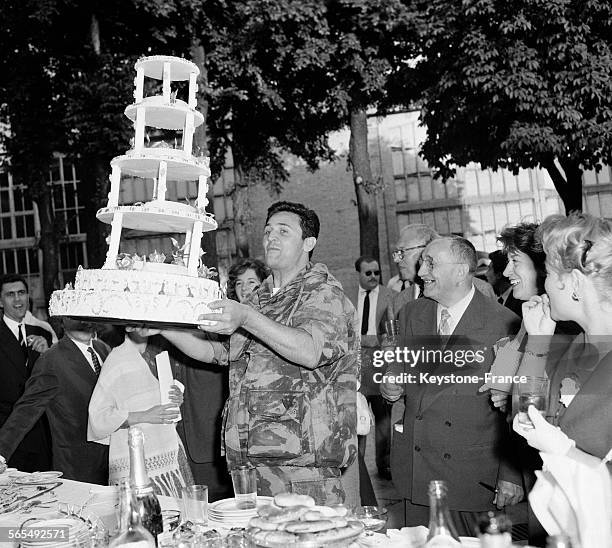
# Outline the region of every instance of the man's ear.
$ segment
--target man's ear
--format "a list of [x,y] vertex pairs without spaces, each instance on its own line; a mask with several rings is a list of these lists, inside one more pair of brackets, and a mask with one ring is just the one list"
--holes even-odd
[[456,270],[457,280],[458,282],[462,282],[468,276],[469,272],[469,266],[466,264],[461,263],[461,264],[456,265]]
[[303,244],[303,250],[308,253],[313,250],[316,245],[317,241],[318,240],[314,237],[308,237],[304,239]]

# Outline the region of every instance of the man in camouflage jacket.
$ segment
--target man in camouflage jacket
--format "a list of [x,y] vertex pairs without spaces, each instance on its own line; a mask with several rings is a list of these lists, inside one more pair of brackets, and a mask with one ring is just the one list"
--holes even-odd
[[231,364],[230,394],[224,419],[226,455],[229,469],[238,464],[251,464],[257,469],[259,495],[271,495],[287,491],[312,495],[321,504],[343,502],[345,494],[340,479],[341,469],[351,463],[356,453],[356,385],[359,372],[359,341],[354,328],[354,308],[344,293],[341,285],[323,264],[311,264],[309,259],[319,233],[319,222],[315,213],[300,204],[278,202],[269,208],[263,240],[266,262],[273,272],[245,305],[227,299],[211,304],[211,309],[221,312],[203,316],[205,330],[223,334],[232,334],[228,345],[197,339],[184,333],[163,332],[169,339],[185,352],[202,361]]

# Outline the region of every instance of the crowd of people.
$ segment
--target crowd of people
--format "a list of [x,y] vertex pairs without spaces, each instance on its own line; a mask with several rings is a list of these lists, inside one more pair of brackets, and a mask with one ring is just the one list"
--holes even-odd
[[[123,342],[111,348],[96,336],[96,325],[64,318],[64,336],[53,346],[49,330],[23,322],[29,305],[27,280],[11,274],[0,279],[0,357],[0,463],[26,471],[58,469],[69,479],[105,484],[118,482],[128,475],[127,428],[138,423],[145,432],[147,468],[158,493],[176,495],[184,484],[209,483],[213,499],[231,493],[226,468],[247,464],[255,467],[261,496],[287,491],[312,495],[319,503],[377,503],[364,460],[366,436],[357,436],[357,391],[364,395],[372,412],[377,473],[392,482],[403,500],[407,526],[427,525],[429,519],[428,482],[435,479],[447,481],[450,509],[460,534],[471,536],[479,513],[524,501],[542,464],[538,452],[565,455],[589,466],[599,465],[612,448],[612,365],[612,222],[584,214],[550,217],[541,224],[521,223],[503,230],[484,279],[475,276],[479,257],[471,242],[459,236],[441,236],[423,223],[403,226],[393,256],[399,273],[384,287],[377,258],[362,255],[355,263],[360,288],[351,300],[326,265],[310,262],[320,233],[317,213],[300,204],[279,201],[268,210],[263,237],[264,260],[242,259],[230,269],[227,298],[211,304],[212,313],[201,317],[200,330],[186,331],[129,326],[122,330]],[[529,375],[548,378],[550,387],[545,419],[531,409],[533,429],[518,423],[518,378]],[[168,349],[175,380],[164,403],[160,401],[156,354]],[[398,319],[398,332],[389,339],[384,320]],[[531,515],[532,540],[537,543],[538,521]],[[393,424],[394,408],[402,413]]]

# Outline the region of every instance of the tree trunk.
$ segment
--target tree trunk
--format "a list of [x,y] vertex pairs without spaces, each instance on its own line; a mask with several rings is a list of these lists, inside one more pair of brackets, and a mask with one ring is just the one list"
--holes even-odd
[[234,155],[234,179],[235,181],[232,193],[233,217],[234,222],[233,226],[237,253],[239,257],[249,257],[249,245],[248,236],[250,228],[250,212],[248,190],[248,184],[244,182],[244,178],[239,164]]
[[372,189],[372,175],[368,150],[367,114],[363,108],[351,109],[350,116],[350,132],[349,155],[350,163],[352,168],[358,209],[360,236],[360,254],[370,256],[379,261],[379,245],[377,208],[376,197]]
[[566,215],[573,211],[582,211],[583,204],[582,189],[582,179],[583,171],[577,163],[565,160],[566,161],[560,161],[558,166],[554,161],[547,162],[544,166],[549,173],[556,189],[564,205]]
[[[191,58],[200,70],[200,76],[198,84],[198,92],[197,101],[198,109],[202,114],[204,118],[203,124],[196,129],[194,136],[194,149],[204,155],[208,153],[207,131],[206,127],[208,107],[207,94],[207,88],[208,84],[207,71],[205,63],[205,51],[203,45],[195,38],[191,47]],[[218,261],[216,239],[216,231],[208,231],[203,234],[201,245],[206,254],[203,258],[205,264],[209,267],[218,267]],[[209,186],[207,194],[208,202],[206,209],[208,213],[214,214],[214,185],[212,180],[209,180]]]
[[108,178],[109,170],[109,165],[98,156],[82,156],[79,162],[80,186],[80,196],[84,202],[84,215],[87,238],[87,245],[88,267],[93,268],[100,268],[104,263],[108,246],[106,242],[106,237],[110,232],[110,226],[97,221],[96,214],[99,208],[104,206],[108,203],[109,182]]
[[40,239],[40,247],[42,251],[43,263],[43,288],[45,300],[48,303],[51,295],[54,290],[59,288],[58,280],[58,276],[60,264],[59,257],[59,235],[64,232],[58,229],[52,207],[52,187],[46,184],[43,179],[38,183],[34,183],[32,186],[37,189],[34,193],[33,199],[37,205],[41,230]]

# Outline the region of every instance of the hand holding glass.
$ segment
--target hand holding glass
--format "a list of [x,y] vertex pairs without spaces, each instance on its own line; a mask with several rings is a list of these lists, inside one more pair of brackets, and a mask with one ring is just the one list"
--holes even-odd
[[527,410],[529,405],[533,405],[544,416],[546,412],[548,401],[549,380],[544,377],[540,377],[526,376],[524,381],[518,384],[519,403],[518,420],[521,425],[526,428],[533,428],[533,424],[528,415]]

